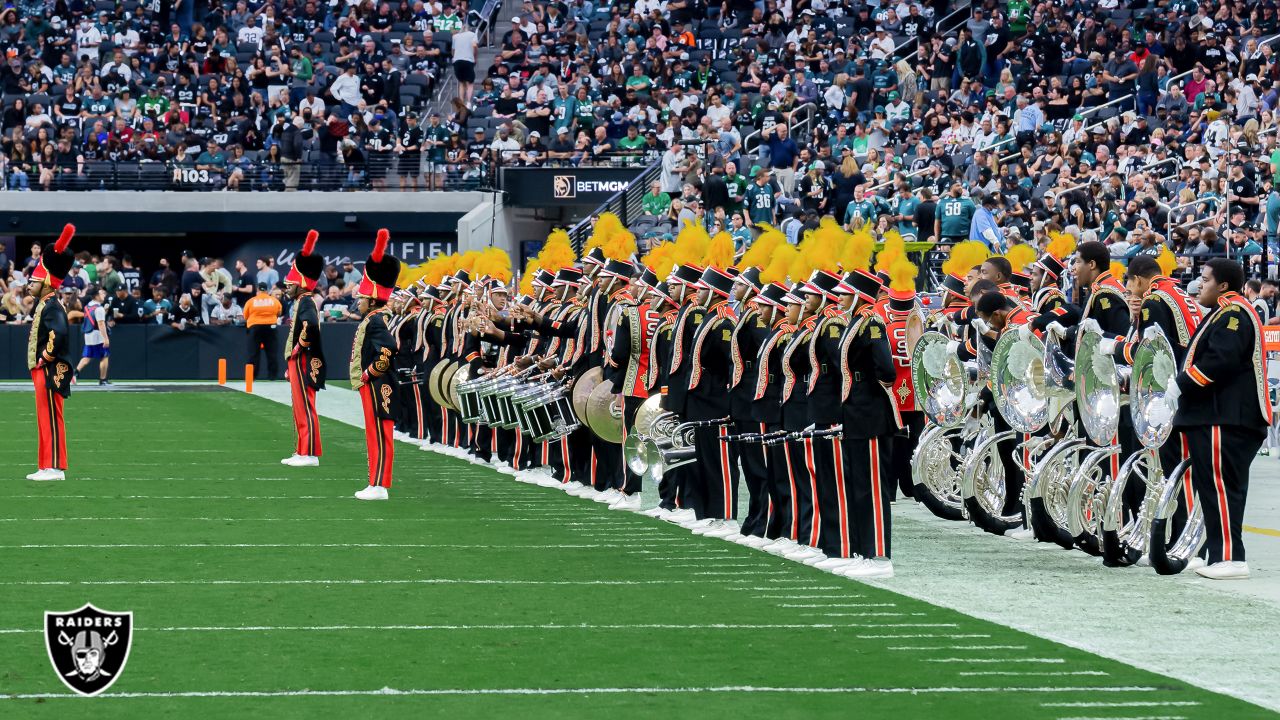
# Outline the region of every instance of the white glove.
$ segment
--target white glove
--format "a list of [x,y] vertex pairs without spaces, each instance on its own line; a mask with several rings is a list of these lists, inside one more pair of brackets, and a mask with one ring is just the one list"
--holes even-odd
[[1113,338],[1103,338],[1098,344],[1098,351],[1103,355],[1110,356],[1114,354],[1118,343],[1117,339]]
[[1159,337],[1163,337],[1165,335],[1158,325],[1151,325],[1144,329],[1142,337],[1147,340],[1153,340]]
[[948,355],[953,356],[957,356],[960,346],[960,342],[957,340],[951,340],[947,343],[946,350]]
[[1080,323],[1080,328],[1081,332],[1090,331],[1101,334],[1102,330],[1096,319],[1089,318]]
[[1020,341],[1029,342],[1034,337],[1034,333],[1030,324],[1024,324],[1019,326],[1017,332]]
[[1164,398],[1171,408],[1176,408],[1181,392],[1176,376],[1171,376],[1167,383]]
[[1057,338],[1062,339],[1067,333],[1066,327],[1055,321],[1049,324],[1046,328],[1046,332],[1047,332]]
[[979,317],[975,317],[971,322],[972,327],[981,335],[985,335],[991,331],[990,325],[985,321]]

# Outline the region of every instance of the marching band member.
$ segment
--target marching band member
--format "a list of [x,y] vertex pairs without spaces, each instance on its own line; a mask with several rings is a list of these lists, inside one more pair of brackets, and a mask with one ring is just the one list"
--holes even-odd
[[1250,576],[1241,535],[1251,464],[1272,421],[1263,348],[1262,323],[1250,303],[1239,294],[1244,284],[1243,266],[1224,257],[1208,260],[1201,274],[1198,304],[1211,309],[1193,334],[1179,373],[1170,382],[1167,393],[1178,405],[1173,425],[1184,435],[1190,450],[1192,480],[1202,509],[1206,530],[1207,565],[1195,568],[1198,575],[1211,579],[1242,579]]
[[1066,314],[1067,299],[1059,285],[1066,270],[1065,260],[1075,251],[1076,244],[1074,238],[1069,234],[1049,229],[1050,240],[1044,252],[1031,267],[1031,299],[1030,308],[1038,315],[1051,314],[1055,317],[1061,317]]
[[[630,293],[630,283],[634,267],[629,260],[609,257],[597,270],[595,301],[599,314],[598,325],[593,314],[588,355],[591,367],[601,366],[603,379],[612,379],[612,371],[607,366],[607,359],[612,349],[616,322],[626,308],[634,304],[634,299]],[[620,444],[608,442],[592,434],[591,484],[601,494],[594,499],[607,505],[623,499],[626,480]],[[629,257],[634,250],[634,237],[627,233],[631,238]]]
[[[668,282],[670,288],[672,278],[680,288],[678,293],[672,293],[682,305],[672,325],[671,349],[666,372],[666,390],[663,407],[684,419],[688,415],[687,400],[692,362],[684,361],[691,354],[694,335],[704,316],[704,308],[698,302],[698,286],[704,268],[693,264],[684,264],[676,268]],[[701,521],[695,509],[700,502],[690,466],[682,466],[672,470],[676,508],[663,519],[683,525],[688,525]]]
[[[659,289],[657,276],[652,269],[645,268],[637,284],[640,289],[635,303],[623,307],[606,366],[606,380],[612,383],[613,391],[623,396],[623,440],[634,431],[636,413],[649,395],[647,380],[654,330],[659,322],[665,301]],[[611,510],[639,510],[641,501],[640,492],[642,488],[641,478],[623,464],[624,479],[620,491],[623,495],[610,505]]]
[[[760,340],[752,371],[743,381],[752,389],[751,420],[761,424],[760,432],[765,435],[776,435],[782,428],[781,390],[782,386],[781,351],[794,327],[788,323],[786,299],[789,289],[779,282],[769,282],[757,295],[756,303],[759,310],[757,325],[763,324],[764,333]],[[742,533],[750,537],[758,537],[770,542],[753,544],[763,549],[774,549],[780,543],[785,546],[796,538],[792,520],[795,516],[794,486],[785,443],[772,440],[760,446],[766,454],[767,480],[767,500],[764,528],[758,533],[744,522]],[[749,444],[743,451],[744,455],[752,449]]]
[[[393,317],[392,323],[389,328],[397,339],[397,351],[394,365],[398,368],[408,369],[416,373],[421,352],[422,338],[419,332],[419,318],[422,312],[421,302],[412,288],[407,288],[394,293],[389,304]],[[420,383],[407,383],[398,385],[400,413],[396,438],[403,441],[420,440],[425,418],[425,408],[422,396],[422,387]]]
[[885,322],[895,366],[896,377],[891,392],[903,427],[893,435],[889,477],[905,497],[914,498],[914,482],[912,477],[911,462],[915,449],[924,430],[925,418],[917,403],[911,367],[912,336],[923,328],[923,313],[915,289],[916,268],[904,258],[889,267],[890,278],[887,301],[883,306],[882,318]]
[[[735,281],[733,301],[738,311],[730,342],[730,356],[733,364],[729,387],[731,407],[730,415],[734,420],[734,431],[738,434],[767,434],[769,430],[765,419],[755,417],[755,383],[757,359],[762,345],[770,331],[773,308],[768,306],[769,299],[761,296],[760,268],[747,265],[751,259],[744,256],[742,264],[746,266]],[[762,442],[734,444],[749,498],[747,511],[739,530],[741,537],[737,542],[754,547],[764,546],[769,513],[769,494],[770,472],[768,447]]]
[[[418,334],[421,339],[421,346],[417,364],[419,376],[429,378],[441,359],[441,348],[446,315],[449,309],[437,286],[426,284],[418,293],[424,309],[418,316]],[[423,421],[420,431],[420,446],[422,450],[443,450],[443,410],[435,401],[430,392],[422,393]]]
[[795,437],[811,425],[808,403],[807,383],[811,370],[808,345],[821,318],[816,312],[816,303],[803,298],[801,286],[795,285],[785,298],[787,304],[798,306],[795,310],[789,310],[789,322],[795,328],[778,341],[785,341],[780,358],[782,373],[781,401],[782,405],[782,429],[792,434],[786,442],[784,451],[790,468],[794,510],[792,520],[792,545],[788,548],[779,548],[780,555],[798,561],[818,557],[820,511],[810,439]]
[[[989,327],[997,339],[1007,332],[1031,332],[1029,324],[1036,316],[1022,304],[997,291],[989,291],[982,295],[974,305],[977,316],[985,326]],[[998,444],[1005,478],[1005,495],[1001,515],[1008,517],[1022,512],[1022,490],[1025,483],[1025,473],[1013,457],[1019,446],[1013,439]],[[993,427],[997,433],[1010,429],[1002,414],[994,406],[994,397],[988,406],[993,415]],[[1033,536],[1029,529],[1024,527],[1007,530],[1002,534],[1019,539],[1029,539]],[[1024,433],[1020,438],[1024,448],[1030,436]],[[994,532],[992,528],[984,527],[982,529]]]
[[840,339],[839,358],[841,375],[843,480],[850,513],[850,557],[856,557],[855,562],[839,566],[834,572],[851,578],[886,578],[894,576],[891,559],[891,514],[892,484],[883,481],[889,471],[890,438],[901,426],[891,391],[896,375],[886,326],[872,308],[881,284],[868,271],[853,269],[844,283],[853,289],[855,297],[851,320]]
[[[668,269],[663,292],[665,300],[661,317],[654,329],[648,364],[647,391],[665,396],[669,388],[669,364],[673,351],[674,331],[680,310],[684,301],[686,285],[675,277],[680,268]],[[659,504],[656,508],[644,513],[665,520],[675,522],[684,519],[680,514],[683,510],[679,503],[678,473],[683,469],[678,468],[664,473],[658,485]],[[661,277],[659,270],[655,270],[655,274]]]
[[353,390],[359,391],[363,411],[368,459],[368,486],[354,494],[360,500],[386,500],[391,486],[394,454],[393,424],[397,415],[396,380],[392,367],[393,357],[396,351],[396,341],[389,328],[391,317],[387,305],[400,272],[400,260],[388,252],[389,232],[382,228],[378,232],[374,249],[366,261],[362,279],[357,289],[358,308],[362,318],[355,334],[349,371],[349,377]]
[[294,423],[298,438],[293,456],[280,460],[282,464],[296,467],[317,466],[322,452],[319,416],[316,405],[316,391],[324,389],[326,371],[319,314],[314,298],[314,292],[325,265],[324,256],[314,254],[319,233],[312,229],[284,280],[286,291],[292,301],[292,316],[285,344],[286,374],[290,383]]
[[66,224],[56,242],[45,245],[27,282],[26,293],[35,301],[27,348],[27,362],[35,391],[38,438],[37,470],[25,477],[34,481],[53,481],[65,479],[67,465],[63,402],[69,396],[73,374],[68,352],[69,329],[66,310],[61,303],[58,292],[75,259],[68,245],[75,233],[74,225]]

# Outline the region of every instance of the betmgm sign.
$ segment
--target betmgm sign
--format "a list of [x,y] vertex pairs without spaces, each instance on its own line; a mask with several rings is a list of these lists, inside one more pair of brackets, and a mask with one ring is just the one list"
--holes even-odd
[[502,172],[503,189],[508,195],[509,204],[527,207],[537,207],[583,205],[598,206],[616,194],[626,189],[643,168],[606,168],[581,167],[577,168],[504,168]]

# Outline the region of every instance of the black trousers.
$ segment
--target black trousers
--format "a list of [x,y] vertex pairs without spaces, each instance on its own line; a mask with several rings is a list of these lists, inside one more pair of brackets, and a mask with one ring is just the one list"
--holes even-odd
[[[645,398],[624,396],[624,411],[623,415],[624,425],[623,439],[625,444],[626,438],[635,432],[635,418],[639,408],[645,402]],[[634,473],[626,464],[624,455],[623,464],[624,481],[620,489],[626,494],[630,495],[642,491],[642,478]]]
[[[795,503],[791,469],[787,458],[787,443],[783,442],[765,446],[768,458],[768,502],[765,537],[773,540],[782,537],[793,538],[793,523]],[[775,432],[780,429],[778,425],[766,425],[766,432]]]
[[912,457],[924,430],[925,422],[924,412],[919,411],[901,412],[903,427],[893,435],[891,469],[898,489],[904,497],[913,498],[914,485],[911,470]]
[[589,428],[581,427],[570,433],[564,446],[568,453],[563,459],[566,475],[566,482],[578,482],[590,486],[592,481],[590,471],[593,455],[592,440],[594,436]]
[[494,428],[493,433],[495,440],[496,453],[495,455],[497,459],[510,465],[514,457],[515,445],[515,437],[519,434],[517,430],[511,430],[499,428]]
[[683,466],[664,473],[658,485],[660,507],[668,510],[683,509],[680,499],[684,473],[689,466]]
[[800,543],[816,547],[819,539],[815,514],[818,500],[816,494],[813,459],[810,440],[788,440],[783,446],[790,474],[790,482],[793,502],[789,538]]
[[[1189,457],[1189,447],[1184,433],[1179,429],[1175,429],[1159,450],[1159,456],[1162,474],[1166,477],[1173,473],[1182,460]],[[1169,524],[1175,536],[1180,534],[1185,525],[1190,512],[1194,510],[1196,499],[1190,472],[1183,474],[1183,485],[1176,510]]]
[[891,434],[881,436],[865,439],[844,439],[841,443],[845,469],[849,483],[849,501],[855,553],[868,558],[891,558],[891,521],[890,504],[894,487],[887,481]]
[[[248,352],[247,356],[253,368],[255,378],[262,379],[279,379],[279,355],[275,330],[273,326],[267,325],[255,325],[247,329]],[[260,351],[264,351],[266,355],[269,378],[262,376],[260,369]]]
[[1242,536],[1243,518],[1248,491],[1250,466],[1265,438],[1264,430],[1236,426],[1217,425],[1181,428],[1187,440],[1192,466],[1192,482],[1202,509],[1206,530],[1206,559],[1209,564],[1226,561],[1246,561],[1246,556]]
[[[1022,490],[1025,484],[1025,476],[1020,466],[1015,460],[1015,455],[1019,450],[1020,441],[1025,440],[1025,434],[1020,434],[996,444],[1004,471],[1006,492],[1003,513],[1009,515],[1019,511],[1021,507]],[[1012,429],[995,406],[989,390],[984,389],[982,393],[993,420],[993,431],[998,434]]]
[[487,462],[491,460],[494,454],[492,442],[494,429],[487,425],[479,424],[468,424],[467,427],[474,429],[471,435],[472,441],[471,446],[476,456],[480,459]]
[[624,484],[621,445],[604,441],[593,434],[591,438],[591,455],[589,461],[588,475],[595,490],[604,491],[610,489],[621,489]]
[[690,503],[699,519],[708,518],[720,520],[727,519],[736,519],[738,499],[735,453],[724,439],[729,433],[728,425],[702,426],[694,429],[696,460],[690,467],[696,467],[692,485],[698,500]]
[[[814,473],[818,502],[816,512],[819,529],[819,541],[817,547],[830,557],[851,558],[853,537],[850,525],[850,500],[851,484],[844,465],[843,441],[840,437],[813,438],[808,441],[813,460]],[[827,429],[834,426],[818,426],[818,429]],[[892,483],[886,483],[892,493]]]
[[[747,511],[741,526],[740,534],[764,537],[769,517],[769,495],[770,473],[768,451],[762,443],[738,443],[731,447],[736,450],[745,484],[749,497]],[[735,420],[735,432],[739,434],[750,433],[768,433],[767,426],[763,423],[741,420]]]

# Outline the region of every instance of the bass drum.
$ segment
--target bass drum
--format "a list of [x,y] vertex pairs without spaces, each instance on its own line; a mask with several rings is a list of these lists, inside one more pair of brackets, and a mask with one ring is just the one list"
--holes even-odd
[[614,393],[612,389],[612,383],[600,382],[593,389],[587,401],[587,413],[583,416],[591,429],[601,440],[613,444],[621,444],[623,435],[623,404],[621,395]]
[[601,367],[593,367],[582,374],[571,384],[571,402],[576,416],[585,424],[589,426],[587,408],[588,403],[592,390],[603,380],[603,372]]
[[445,386],[445,380],[456,368],[456,361],[439,362],[432,370],[428,378],[428,391],[431,398],[436,404],[444,407],[448,407],[442,390]]
[[467,381],[471,378],[471,370],[469,365],[460,364],[456,370],[449,377],[447,382],[445,394],[450,402],[450,409],[459,410],[462,406],[459,394],[459,386]]

